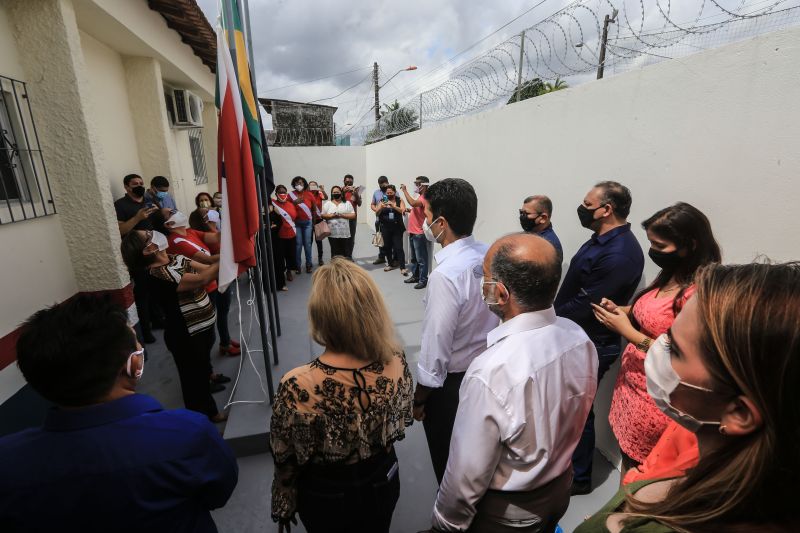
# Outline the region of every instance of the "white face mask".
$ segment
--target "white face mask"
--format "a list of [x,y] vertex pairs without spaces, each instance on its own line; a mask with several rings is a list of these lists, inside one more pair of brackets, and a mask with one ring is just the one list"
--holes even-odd
[[[444,233],[444,229],[437,235],[435,237],[429,224],[428,226],[427,219],[423,223],[423,231],[425,236],[428,241],[433,242],[438,242],[439,237]],[[432,222],[435,223],[439,220],[438,218]]]
[[151,244],[157,245],[158,251],[163,251],[167,249],[168,245],[168,241],[167,237],[163,234],[157,231],[153,231],[151,238]]
[[165,223],[168,227],[173,228],[188,227],[188,217],[180,211],[176,211]]
[[302,184],[298,184],[294,186],[295,191],[300,192],[301,192],[304,190],[304,186]]
[[683,382],[672,367],[670,353],[668,336],[664,333],[651,346],[645,359],[645,369],[648,392],[656,405],[663,413],[691,432],[695,433],[705,425],[720,425],[721,421],[709,421],[699,420],[691,415],[680,410],[673,406],[670,401],[671,393],[681,384],[687,387],[713,394],[715,391],[702,387]]
[[[130,354],[126,364],[126,372],[129,377],[133,377],[137,380],[141,379],[143,374],[144,364],[143,353],[144,355],[144,349],[141,349]],[[131,368],[133,356],[137,356],[142,357],[142,366],[133,373]]]

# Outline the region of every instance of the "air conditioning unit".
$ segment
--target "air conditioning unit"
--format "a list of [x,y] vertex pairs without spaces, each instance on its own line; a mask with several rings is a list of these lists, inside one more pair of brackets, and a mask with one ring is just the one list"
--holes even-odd
[[170,117],[174,128],[197,128],[203,126],[202,118],[203,102],[201,98],[187,89],[167,89],[166,99]]

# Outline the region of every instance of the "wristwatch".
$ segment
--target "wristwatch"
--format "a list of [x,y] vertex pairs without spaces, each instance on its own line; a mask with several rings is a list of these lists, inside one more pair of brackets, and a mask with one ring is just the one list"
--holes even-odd
[[646,353],[649,349],[652,343],[652,339],[648,337],[644,337],[644,339],[640,341],[640,342],[635,345],[638,350]]

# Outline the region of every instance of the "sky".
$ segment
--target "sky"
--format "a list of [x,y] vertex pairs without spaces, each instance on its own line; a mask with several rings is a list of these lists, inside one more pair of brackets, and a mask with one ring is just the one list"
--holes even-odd
[[[373,62],[379,62],[382,85],[397,71],[410,65],[419,67],[416,71],[402,72],[381,90],[381,102],[389,102],[410,84],[425,81],[424,74],[536,4],[536,0],[504,0],[493,2],[470,0],[405,0],[401,1],[333,0],[250,0],[253,45],[259,95],[297,101],[311,101],[334,96],[360,81],[364,81],[338,98],[319,102],[340,107],[334,118],[339,127],[354,123],[368,113],[374,97],[370,84]],[[460,58],[467,59],[529,26],[566,4],[568,0],[549,0]],[[197,0],[199,4],[216,29],[217,0]],[[317,82],[279,89],[284,86],[355,69],[360,71]],[[403,95],[399,103],[416,94],[416,90]]]
[[[352,125],[365,126],[371,123],[374,95],[371,83],[373,61],[380,65],[381,105],[398,99],[404,105],[421,91],[431,89],[444,80],[443,74],[542,20],[569,4],[573,0],[394,0],[249,0],[256,76],[259,96],[306,102],[317,101],[340,108],[334,117],[339,133]],[[680,25],[707,24],[729,18],[718,6],[738,11],[760,10],[770,6],[790,7],[800,5],[799,0],[616,0],[610,2],[620,9],[619,24],[610,28],[612,38],[632,31],[670,28],[663,15]],[[571,32],[572,43],[585,40],[585,47],[571,49],[591,59],[590,53],[596,55],[599,30],[605,12],[610,11],[609,0],[586,0],[584,5],[593,7],[596,13],[581,9],[574,12],[585,28]],[[217,26],[217,0],[197,0],[213,27]],[[701,50],[720,34],[699,35],[690,52]],[[506,27],[448,63],[449,59],[518,17]],[[657,56],[642,55],[628,66],[647,63]],[[389,82],[394,73],[411,65],[417,66],[417,70],[400,73]],[[737,26],[743,37],[752,32],[742,22]],[[303,82],[353,70],[349,73],[309,83]],[[618,41],[635,48],[638,41]],[[572,19],[562,16],[561,23],[569,25]],[[652,47],[651,52],[670,53]],[[557,38],[560,30],[551,27]],[[445,68],[436,70],[444,62]]]

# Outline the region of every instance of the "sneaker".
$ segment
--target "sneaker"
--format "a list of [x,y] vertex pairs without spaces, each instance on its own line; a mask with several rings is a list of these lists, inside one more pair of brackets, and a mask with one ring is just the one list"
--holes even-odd
[[419,278],[414,276],[413,276],[409,278],[403,281],[407,284],[417,283],[419,282]]
[[371,263],[374,265],[376,265],[385,264],[386,262],[385,258],[379,256],[376,260]]
[[423,282],[420,282],[416,284],[413,288],[416,289],[422,289],[426,288],[427,284],[427,281]]
[[591,481],[573,481],[571,489],[571,495],[584,495],[592,493]]
[[323,266],[325,263],[321,257],[318,260],[318,266]]

